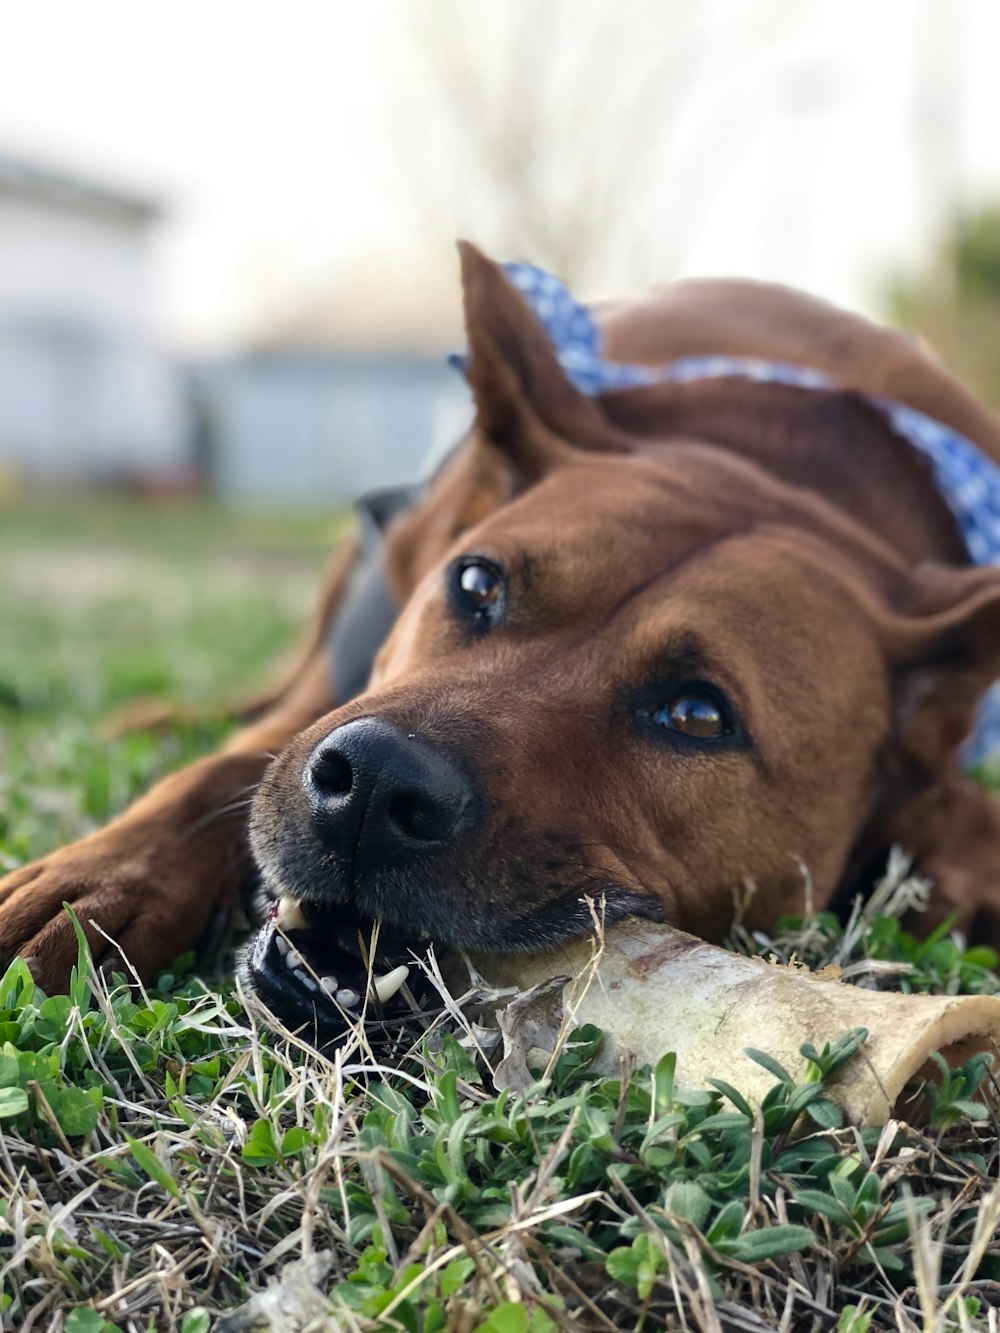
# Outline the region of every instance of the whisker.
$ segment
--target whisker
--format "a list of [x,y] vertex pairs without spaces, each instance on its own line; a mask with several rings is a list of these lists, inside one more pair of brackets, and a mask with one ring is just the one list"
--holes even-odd
[[253,803],[253,796],[231,801],[208,812],[192,823],[186,831],[185,837],[192,836],[210,826],[249,808]]

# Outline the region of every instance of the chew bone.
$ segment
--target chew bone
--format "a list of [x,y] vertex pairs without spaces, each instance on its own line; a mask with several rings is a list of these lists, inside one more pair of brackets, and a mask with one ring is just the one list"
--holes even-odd
[[506,1050],[497,1081],[516,1087],[528,1081],[528,1049],[552,1052],[561,1033],[590,1022],[606,1033],[596,1068],[602,1073],[618,1073],[623,1056],[638,1064],[655,1063],[666,1051],[676,1051],[678,1086],[689,1089],[704,1087],[709,1077],[725,1079],[751,1100],[760,1100],[775,1080],[744,1053],[747,1046],[762,1049],[780,1061],[795,1079],[803,1075],[806,1063],[798,1048],[807,1041],[819,1048],[851,1028],[865,1027],[871,1034],[859,1053],[834,1075],[827,1089],[850,1121],[861,1125],[880,1124],[893,1115],[915,1118],[919,1082],[928,1075],[929,1053],[939,1050],[953,1068],[977,1052],[1000,1050],[1000,997],[916,996],[872,991],[815,976],[807,970],[734,954],[667,927],[633,920],[608,929],[601,949],[586,939],[549,953],[518,957],[474,956],[473,964],[486,983],[529,990],[500,1015]]

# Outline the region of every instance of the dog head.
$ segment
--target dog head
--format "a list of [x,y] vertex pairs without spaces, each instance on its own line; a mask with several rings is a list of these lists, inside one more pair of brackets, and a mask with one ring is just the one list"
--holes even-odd
[[427,935],[440,944],[497,952],[540,949],[589,930],[595,908],[610,922],[630,914],[665,920],[712,940],[725,933],[737,893],[755,888],[752,916],[763,920],[801,905],[804,866],[822,903],[840,883],[862,836],[904,792],[913,792],[950,761],[1000,663],[1000,582],[995,574],[938,567],[916,568],[823,497],[700,439],[631,440],[565,378],[541,328],[496,267],[467,249],[464,284],[477,424],[462,456],[439,480],[431,503],[390,533],[392,565],[406,601],[365,694],[300,734],[276,759],[259,790],[250,822],[254,852],[271,896],[294,904],[290,938],[307,963],[307,988],[267,986],[267,931],[251,956],[250,977],[288,1017],[313,1020],[324,990],[346,1007],[361,993],[368,962],[356,938],[381,921],[382,992],[388,997],[410,944]]

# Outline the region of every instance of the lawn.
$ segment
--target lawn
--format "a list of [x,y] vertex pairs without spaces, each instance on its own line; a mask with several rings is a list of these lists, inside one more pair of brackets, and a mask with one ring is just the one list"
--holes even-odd
[[[974,1060],[934,1093],[930,1125],[861,1132],[835,1124],[821,1094],[829,1052],[801,1085],[780,1070],[761,1109],[717,1089],[679,1094],[670,1057],[622,1082],[588,1072],[600,1034],[580,1031],[546,1080],[521,1098],[496,1093],[461,1016],[440,1016],[394,1042],[353,1040],[331,1061],[260,1032],[242,1007],[231,976],[184,960],[146,992],[96,980],[83,956],[70,996],[43,997],[20,962],[0,982],[0,1306],[5,1328],[47,1330],[376,1329],[546,1333],[555,1329],[843,1330],[997,1329],[1000,1271],[997,1117],[974,1098],[993,1081],[985,1060]],[[95,827],[157,776],[209,748],[224,733],[223,703],[260,681],[300,628],[339,519],[238,517],[204,505],[155,506],[80,499],[24,502],[0,515],[0,865],[9,869]],[[997,991],[996,958],[946,934],[922,943],[889,915],[861,919],[848,940],[832,918],[785,923],[771,947],[820,965],[836,952],[906,962],[894,983],[910,989]],[[178,700],[192,717],[155,732],[103,739],[107,714],[151,692]],[[766,950],[769,942],[739,935],[737,947]]]

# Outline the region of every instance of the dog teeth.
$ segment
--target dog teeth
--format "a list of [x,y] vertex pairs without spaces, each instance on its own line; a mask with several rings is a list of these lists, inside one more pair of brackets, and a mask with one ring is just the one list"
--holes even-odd
[[289,952],[290,945],[287,939],[279,934],[276,937],[276,946],[281,955],[285,955]]
[[292,929],[308,929],[308,923],[302,909],[300,900],[290,896],[282,896],[278,901],[277,912],[275,918],[277,924],[287,930]]
[[319,985],[321,990],[331,999],[341,1006],[347,1008],[353,1008],[357,1006],[360,1000],[360,995],[351,988],[338,988],[338,980],[335,976],[329,975],[321,978]]
[[380,1003],[385,1003],[396,994],[408,977],[410,968],[406,965],[399,965],[387,974],[373,979],[373,989]]
[[286,967],[292,970],[296,970],[302,967],[304,960],[303,955],[297,950],[293,948],[289,948],[285,955],[285,963]]

